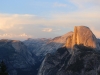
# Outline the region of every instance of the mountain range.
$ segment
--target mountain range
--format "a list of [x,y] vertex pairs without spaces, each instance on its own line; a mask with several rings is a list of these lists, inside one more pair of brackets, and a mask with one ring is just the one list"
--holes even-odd
[[43,38],[39,38],[35,39],[30,38],[24,41],[11,40],[5,39],[1,39],[0,42],[0,61],[4,61],[7,67],[7,72],[8,70],[9,75],[100,75],[100,40],[96,38],[96,37],[90,29],[91,28],[89,28],[85,26],[75,26],[74,31],[69,32],[61,36],[56,37],[52,39]]

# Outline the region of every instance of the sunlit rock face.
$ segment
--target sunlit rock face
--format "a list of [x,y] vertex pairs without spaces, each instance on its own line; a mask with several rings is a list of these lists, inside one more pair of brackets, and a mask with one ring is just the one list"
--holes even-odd
[[69,48],[73,48],[73,47],[76,43],[78,45],[83,44],[84,46],[91,47],[95,49],[100,49],[100,47],[96,37],[95,36],[89,28],[85,26],[75,26],[73,35],[72,36],[67,38],[66,47]]
[[68,37],[66,42],[66,46],[68,49],[72,48],[72,41],[73,35],[72,35]]

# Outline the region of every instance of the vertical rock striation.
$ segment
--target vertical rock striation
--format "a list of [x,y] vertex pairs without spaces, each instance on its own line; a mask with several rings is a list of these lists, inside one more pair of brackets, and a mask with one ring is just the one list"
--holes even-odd
[[77,44],[78,45],[82,44],[82,45],[96,49],[100,49],[100,47],[96,37],[95,36],[89,28],[85,26],[75,26],[73,35],[67,38],[66,47],[69,48],[73,48],[75,44],[76,45]]

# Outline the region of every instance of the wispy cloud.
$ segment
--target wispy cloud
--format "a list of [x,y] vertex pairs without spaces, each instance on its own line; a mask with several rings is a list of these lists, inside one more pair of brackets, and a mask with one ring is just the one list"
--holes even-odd
[[46,32],[52,32],[54,30],[51,28],[45,28],[41,31]]
[[86,9],[92,7],[100,6],[100,0],[69,0],[70,2],[77,6],[79,7],[77,8],[82,8],[80,9],[85,8]]
[[24,34],[26,33],[20,34],[15,34],[9,33],[11,34],[5,33],[4,34],[0,34],[0,38],[3,39],[12,39],[16,40],[21,39],[19,40],[24,40],[28,38],[32,38],[32,36],[30,35]]
[[59,3],[57,2],[53,4],[53,7],[67,7],[67,4]]

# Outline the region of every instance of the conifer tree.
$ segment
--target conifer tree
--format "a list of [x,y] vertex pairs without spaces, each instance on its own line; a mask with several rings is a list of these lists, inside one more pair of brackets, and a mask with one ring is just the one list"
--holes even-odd
[[4,62],[2,61],[0,64],[0,75],[8,75],[7,70],[7,68]]

